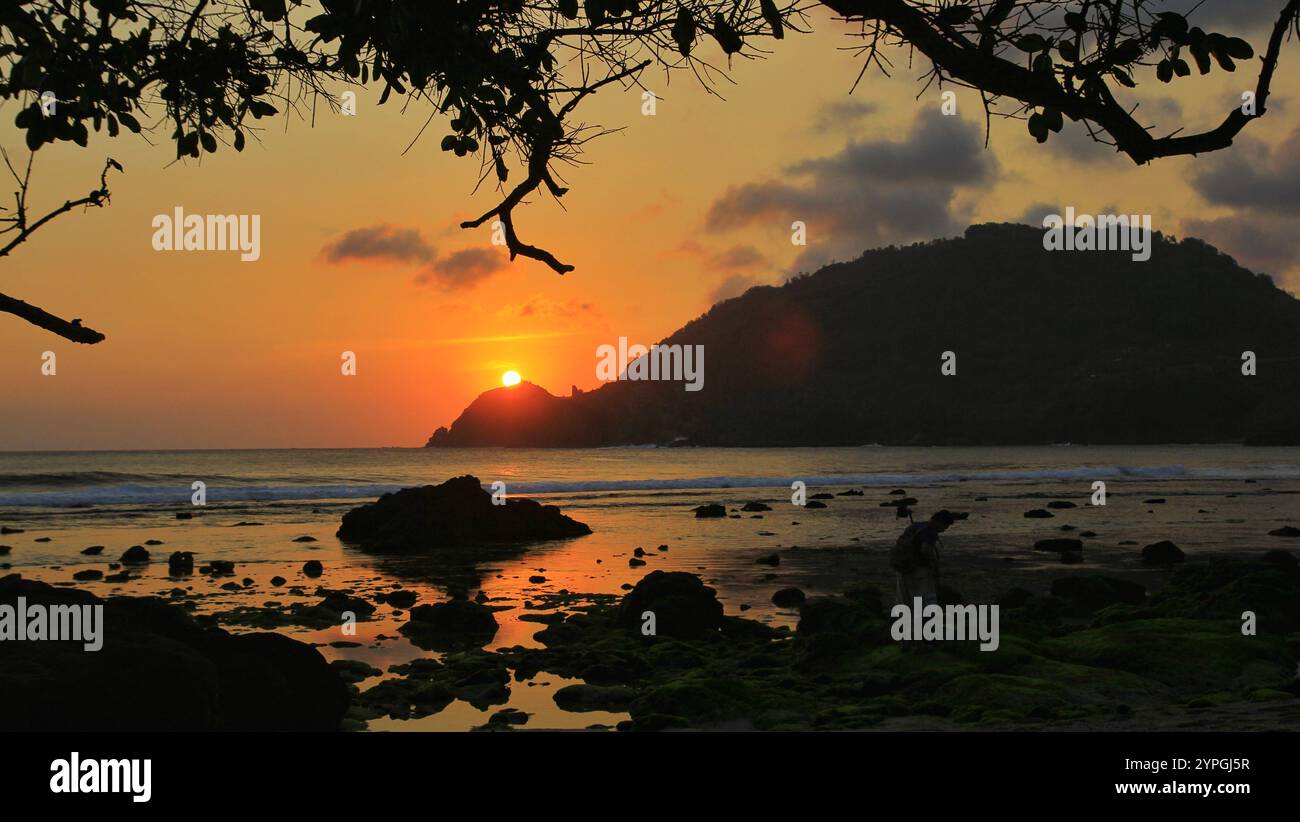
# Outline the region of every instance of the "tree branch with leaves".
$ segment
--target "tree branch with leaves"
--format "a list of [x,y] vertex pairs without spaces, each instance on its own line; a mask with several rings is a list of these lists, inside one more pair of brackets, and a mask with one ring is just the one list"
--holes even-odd
[[[1263,116],[1284,43],[1300,33],[1300,0],[1277,0],[1278,14],[1262,53],[1242,39],[1204,30],[1188,15],[1163,10],[1161,0],[942,0],[380,0],[49,0],[12,0],[0,6],[0,100],[19,100],[16,122],[32,152],[57,141],[87,146],[93,131],[112,136],[169,129],[178,159],[197,158],[227,145],[241,152],[271,117],[303,117],[320,102],[337,109],[340,89],[376,87],[381,106],[396,96],[430,106],[429,122],[444,117],[449,129],[439,140],[442,150],[480,159],[480,182],[496,186],[498,202],[463,228],[500,220],[510,256],[536,259],[562,275],[574,267],[519,235],[515,210],[539,194],[561,199],[567,191],[562,170],[580,162],[583,144],[607,131],[578,119],[578,104],[606,87],[640,88],[645,71],[688,72],[714,94],[733,60],[763,57],[768,43],[809,29],[809,13],[819,5],[857,26],[865,72],[874,66],[888,73],[888,48],[922,54],[931,64],[925,83],[952,83],[980,90],[988,117],[1021,118],[1040,143],[1062,129],[1065,117],[1085,123],[1092,134],[1138,162],[1225,149],[1250,122]],[[1254,114],[1233,108],[1214,128],[1154,135],[1123,97],[1148,78],[1166,84],[1258,59]],[[42,92],[58,100],[55,112],[41,109]],[[52,325],[34,309],[19,316]]]

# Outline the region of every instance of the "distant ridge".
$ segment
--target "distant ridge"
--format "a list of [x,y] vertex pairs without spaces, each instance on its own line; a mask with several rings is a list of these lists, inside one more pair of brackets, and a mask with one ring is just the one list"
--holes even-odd
[[[790,446],[884,444],[1193,443],[1300,444],[1300,302],[1200,240],[1154,236],[1151,260],[1136,263],[1127,252],[1048,252],[1042,248],[1043,230],[1015,224],[970,226],[963,237],[868,251],[854,262],[836,263],[777,287],[763,285],[713,307],[662,342],[705,346],[704,390],[687,393],[680,382],[619,382],[561,399],[530,383],[483,393],[450,426],[433,433],[428,446],[589,446],[684,443],[714,446]],[[943,351],[956,352],[957,375],[940,375]],[[1257,376],[1241,375],[1243,351],[1257,354]]]

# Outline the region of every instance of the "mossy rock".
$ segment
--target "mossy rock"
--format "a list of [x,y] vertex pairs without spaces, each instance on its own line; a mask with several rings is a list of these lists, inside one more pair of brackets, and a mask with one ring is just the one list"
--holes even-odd
[[1050,719],[1069,712],[1071,704],[1064,696],[1064,690],[1060,685],[1036,678],[999,674],[974,674],[959,677],[941,686],[936,692],[937,701],[949,707],[947,714],[957,721],[961,721],[960,716],[971,714],[971,709],[978,708],[982,717],[983,711],[996,710],[1005,711],[1020,719]]
[[633,689],[622,685],[604,686],[578,683],[566,686],[556,691],[553,697],[556,704],[563,710],[571,712],[601,711],[618,712],[625,711],[637,694]]
[[640,716],[658,714],[688,718],[696,723],[745,715],[754,695],[751,688],[742,680],[688,676],[654,687],[631,705],[631,712],[634,718]]
[[1161,618],[1122,622],[1072,633],[1064,637],[1042,641],[1039,646],[1047,657],[1094,667],[1127,671],[1155,680],[1184,693],[1194,693],[1242,685],[1243,671],[1250,671],[1249,681],[1260,687],[1289,680],[1294,676],[1296,658],[1279,638],[1242,636],[1239,622]]
[[1252,611],[1258,616],[1260,630],[1285,631],[1300,630],[1300,571],[1275,563],[1254,559],[1221,558],[1183,568],[1174,573],[1163,590],[1152,599],[1152,609],[1160,615],[1210,619],[1240,619],[1243,611]]

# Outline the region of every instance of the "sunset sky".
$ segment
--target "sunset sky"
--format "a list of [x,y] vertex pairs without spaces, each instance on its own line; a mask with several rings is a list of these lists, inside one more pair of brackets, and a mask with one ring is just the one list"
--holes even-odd
[[[564,171],[570,190],[562,205],[540,196],[514,215],[520,235],[577,267],[563,278],[532,260],[507,263],[486,228],[466,232],[456,226],[496,202],[489,186],[473,194],[479,164],[438,150],[446,125],[438,119],[406,155],[429,110],[416,103],[403,115],[398,97],[377,108],[378,89],[361,92],[355,118],[318,109],[315,121],[277,119],[240,155],[226,147],[201,161],[174,162],[164,129],[149,137],[93,138],[89,149],[49,145],[38,153],[34,176],[35,211],[43,211],[92,188],[106,155],[121,161],[127,173],[111,177],[112,206],[60,217],[2,263],[4,292],[107,333],[100,345],[76,345],[0,313],[0,450],[417,446],[509,369],[557,394],[596,387],[595,348],[624,336],[647,345],[664,337],[721,299],[874,246],[957,235],[972,221],[1039,221],[1047,211],[1150,213],[1156,231],[1205,239],[1291,291],[1300,292],[1300,119],[1297,115],[1300,43],[1285,47],[1268,112],[1228,152],[1137,167],[1072,127],[1040,148],[1019,121],[995,120],[987,151],[978,95],[958,89],[959,117],[942,117],[937,88],[917,100],[923,68],[896,52],[893,78],[870,73],[850,97],[859,66],[846,25],[818,16],[813,35],[788,37],[766,61],[736,60],[722,100],[704,93],[690,76],[647,72],[643,82],[660,96],[655,117],[642,116],[640,91],[602,90],[580,110],[580,120],[625,130],[588,144],[585,165]],[[1212,127],[1255,82],[1253,68],[1160,84],[1144,73],[1142,113],[1165,130]],[[153,251],[151,219],[179,206],[188,213],[261,214],[261,259],[242,263],[236,253]],[[1261,50],[1268,15],[1242,11],[1222,31],[1244,37]],[[12,100],[0,109],[0,141],[16,159],[26,160]],[[791,220],[808,223],[808,248],[790,244]],[[357,352],[357,377],[340,375],[342,351]],[[57,377],[41,376],[41,355],[57,353]]]

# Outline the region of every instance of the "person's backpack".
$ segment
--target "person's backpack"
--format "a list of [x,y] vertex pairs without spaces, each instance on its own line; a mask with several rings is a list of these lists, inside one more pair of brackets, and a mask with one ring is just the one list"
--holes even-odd
[[922,552],[922,544],[925,533],[926,523],[912,523],[897,539],[890,555],[890,564],[893,569],[901,573],[908,573],[923,565]]

